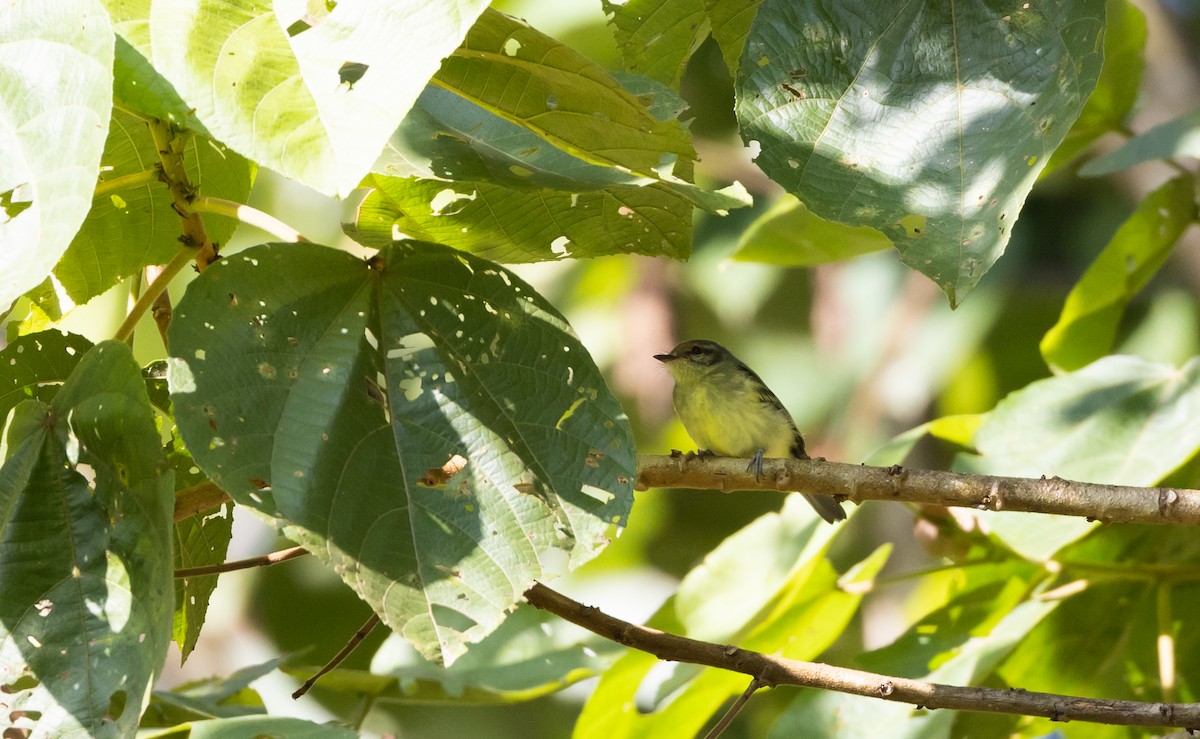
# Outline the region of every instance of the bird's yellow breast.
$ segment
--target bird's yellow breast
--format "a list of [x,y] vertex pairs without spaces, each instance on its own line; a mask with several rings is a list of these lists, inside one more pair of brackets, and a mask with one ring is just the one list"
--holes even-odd
[[725,382],[718,388],[704,382],[677,384],[673,396],[676,411],[686,430],[701,449],[708,449],[721,456],[752,457],[761,448],[768,457],[789,457],[795,433],[793,424],[785,412],[762,401],[752,384],[738,378],[733,382]]

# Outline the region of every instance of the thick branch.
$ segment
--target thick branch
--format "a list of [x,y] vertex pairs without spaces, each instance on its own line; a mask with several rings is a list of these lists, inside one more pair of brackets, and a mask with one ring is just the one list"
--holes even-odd
[[199,214],[193,211],[190,206],[196,195],[196,190],[190,181],[184,165],[184,150],[189,138],[173,127],[169,122],[156,119],[147,125],[155,143],[160,160],[162,180],[167,184],[172,198],[172,206],[181,220],[182,235],[180,239],[184,245],[195,250],[193,254],[197,270],[202,271],[218,257],[216,246],[209,240]]
[[1012,689],[952,686],[894,677],[845,668],[774,657],[728,645],[711,644],[625,622],[536,583],[524,593],[527,602],[608,639],[651,654],[663,660],[704,665],[746,674],[767,686],[790,685],[818,688],[911,704],[930,709],[939,708],[1037,716],[1059,721],[1079,720],[1106,724],[1200,728],[1200,704],[1150,703],[1137,701],[1092,699]]
[[872,467],[819,460],[768,459],[763,462],[763,475],[758,481],[747,469],[747,461],[733,458],[689,458],[666,456],[640,456],[637,488],[672,487],[731,491],[768,490],[795,491],[840,496],[857,504],[867,500],[886,500],[1002,511],[1026,511],[1083,517],[1104,522],[1189,525],[1200,525],[1200,491],[1176,488],[1148,488],[1084,483],[1055,478],[1038,479],[974,475],[935,470]]

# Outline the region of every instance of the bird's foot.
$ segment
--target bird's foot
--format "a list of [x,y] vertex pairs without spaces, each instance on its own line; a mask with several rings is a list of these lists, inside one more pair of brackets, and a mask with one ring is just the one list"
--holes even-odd
[[755,480],[757,481],[761,478],[764,454],[764,449],[758,449],[745,470],[748,472],[753,471],[755,475]]

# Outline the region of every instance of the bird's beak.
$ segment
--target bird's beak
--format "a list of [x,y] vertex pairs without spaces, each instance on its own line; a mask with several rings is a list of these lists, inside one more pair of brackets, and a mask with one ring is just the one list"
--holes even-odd
[[668,353],[669,354],[659,354],[653,355],[655,359],[661,362],[666,363],[679,359],[680,358],[676,355]]

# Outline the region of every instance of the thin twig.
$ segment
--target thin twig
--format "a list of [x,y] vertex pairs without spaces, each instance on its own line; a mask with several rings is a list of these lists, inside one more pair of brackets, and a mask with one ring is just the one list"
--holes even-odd
[[753,678],[746,689],[730,707],[715,726],[705,735],[705,739],[718,739],[724,732],[751,697],[759,688],[764,687],[762,683],[756,678]]
[[215,565],[176,569],[174,573],[174,579],[180,579],[225,573],[239,570],[276,564],[307,555],[309,552],[302,547],[296,546],[256,557],[226,562]]
[[199,213],[209,213],[231,218],[264,231],[281,241],[293,243],[310,241],[298,231],[277,218],[246,204],[220,198],[205,196],[200,196],[193,199],[190,204],[190,210]]
[[638,625],[608,615],[593,607],[585,606],[537,582],[524,593],[528,603],[610,640],[651,654],[663,660],[709,666],[750,675],[767,687],[786,685],[810,687],[911,704],[929,709],[949,709],[1037,716],[1057,721],[1081,720],[1105,724],[1192,728],[1200,728],[1200,704],[1191,704],[1094,699],[1013,689],[953,686],[771,656],[731,646],[708,643]]
[[298,699],[308,692],[320,677],[335,668],[350,655],[353,651],[371,632],[380,622],[380,617],[373,612],[371,616],[351,638],[341,650],[323,667],[292,694],[293,699]]
[[164,294],[172,279],[192,260],[195,250],[185,247],[178,252],[141,294],[114,335],[118,341],[127,341],[131,337],[138,322],[145,313],[157,302],[160,295]]

